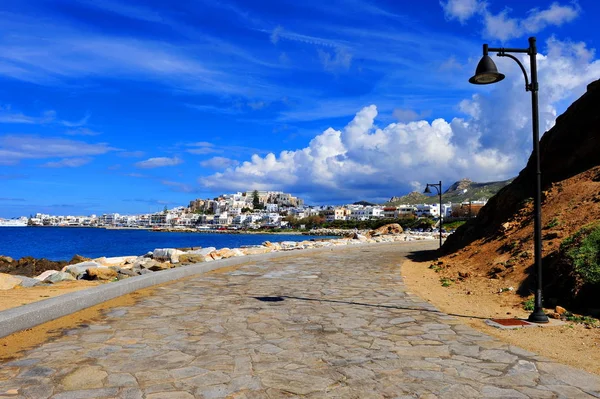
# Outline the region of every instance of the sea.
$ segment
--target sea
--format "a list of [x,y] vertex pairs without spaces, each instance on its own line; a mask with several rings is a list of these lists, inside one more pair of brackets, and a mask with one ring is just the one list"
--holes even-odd
[[0,227],[0,255],[8,256],[15,259],[27,256],[52,260],[70,260],[75,254],[90,258],[141,255],[158,248],[177,248],[196,247],[237,248],[250,245],[259,245],[266,241],[276,242],[287,241],[300,241],[314,238],[323,239],[323,236],[316,236],[285,234],[268,234],[220,233],[158,232],[142,229],[114,229],[74,227]]

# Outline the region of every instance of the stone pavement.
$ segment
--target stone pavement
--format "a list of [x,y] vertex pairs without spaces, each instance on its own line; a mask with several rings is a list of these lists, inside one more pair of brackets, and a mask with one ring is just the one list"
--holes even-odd
[[485,335],[436,310],[433,306],[406,292],[401,278],[399,265],[407,251],[436,247],[436,242],[409,242],[330,250],[312,253],[292,252],[289,257],[267,260],[255,260],[241,267],[198,276],[160,287],[154,295],[143,299],[134,306],[113,309],[96,322],[67,331],[62,337],[30,351],[17,360],[0,365],[0,397],[73,399],[78,398],[291,398],[583,398],[600,397],[600,377],[553,362]]

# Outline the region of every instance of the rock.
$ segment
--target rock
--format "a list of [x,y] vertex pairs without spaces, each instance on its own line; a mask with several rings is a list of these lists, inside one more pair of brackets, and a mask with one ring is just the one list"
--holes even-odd
[[242,252],[246,255],[251,255],[262,254],[271,252],[273,251],[269,248],[265,247],[252,247],[248,248],[245,248],[241,249],[241,253]]
[[555,311],[557,314],[561,315],[565,313],[566,313],[567,310],[564,308],[560,306],[556,306]]
[[176,249],[170,248],[165,249],[155,249],[153,252],[153,259],[160,261],[168,261],[172,263],[179,263],[179,256],[185,252]]
[[284,241],[280,243],[281,249],[284,250],[299,249],[298,244],[297,242],[293,241]]
[[266,241],[262,243],[263,246],[268,247],[272,247],[273,245],[274,244],[269,241]]
[[97,263],[92,261],[87,261],[89,262],[84,262],[76,264],[65,266],[62,270],[63,272],[67,272],[71,274],[76,278],[85,273],[88,268],[91,268],[100,267],[101,265]]
[[107,258],[105,257],[94,259],[94,261],[104,266],[117,266],[132,263],[139,257],[135,256],[123,256],[121,257],[113,257]]
[[121,268],[117,268],[115,271],[120,275],[131,277],[139,275],[138,271],[136,271],[132,269]]
[[371,231],[366,235],[372,237],[382,235],[396,234],[400,234],[403,233],[403,229],[400,225],[396,223],[391,223],[393,224],[388,224],[380,227],[377,229]]
[[33,278],[39,281],[43,281],[47,279],[50,276],[54,274],[59,273],[59,271],[55,270],[48,270],[35,277]]
[[22,284],[21,280],[15,276],[3,273],[0,273],[0,290],[7,290],[12,289]]
[[240,249],[236,248],[235,248],[233,249],[232,250],[233,254],[235,255],[232,255],[236,257],[240,256],[244,256],[244,254]]
[[13,258],[12,258],[8,256],[0,255],[0,263],[12,263],[14,261]]
[[364,235],[357,233],[356,232],[354,239],[358,240],[362,242],[364,242],[368,240],[368,239],[369,238]]
[[105,267],[93,267],[87,269],[85,279],[90,280],[112,280],[116,278],[118,274],[115,270]]
[[173,266],[172,265],[168,263],[164,263],[156,262],[156,263],[149,267],[143,270],[157,271],[166,270],[171,268]]
[[140,271],[140,275],[143,275],[148,274],[153,272],[152,270],[146,269],[141,269]]
[[205,256],[201,254],[187,253],[180,255],[179,258],[180,263],[185,265],[199,263],[206,262]]
[[91,261],[91,259],[80,255],[75,254],[69,262],[69,264],[76,264],[84,262]]
[[57,283],[63,281],[73,281],[77,279],[71,274],[67,272],[64,272],[60,271],[55,273],[51,274],[43,280],[44,282],[51,283]]
[[42,283],[40,281],[36,279],[23,276],[17,276],[19,275],[15,276],[15,277],[21,280],[21,286],[25,288],[33,287],[34,286],[39,285]]
[[235,254],[231,249],[227,248],[224,248],[220,249],[211,253],[211,257],[212,255],[214,260],[214,255],[219,256],[217,257],[225,259],[228,258],[233,257],[236,255]]
[[197,250],[188,251],[187,254],[195,254],[205,256],[209,255],[211,252],[216,251],[216,248],[214,247],[208,247],[204,248]]

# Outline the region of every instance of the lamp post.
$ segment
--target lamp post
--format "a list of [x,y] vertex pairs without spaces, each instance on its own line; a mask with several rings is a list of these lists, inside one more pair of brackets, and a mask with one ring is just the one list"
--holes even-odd
[[442,245],[442,227],[443,223],[442,212],[442,183],[440,180],[439,183],[435,184],[427,184],[424,193],[429,194],[431,193],[430,187],[434,187],[437,191],[439,196],[439,202],[440,206],[439,210],[440,214],[439,225],[439,246],[441,249]]
[[[535,308],[527,320],[537,323],[548,323],[549,319],[542,309],[542,252],[541,229],[541,178],[539,144],[539,126],[538,93],[537,63],[536,58],[537,50],[535,37],[529,37],[529,48],[490,48],[487,43],[483,45],[483,56],[478,65],[474,76],[469,79],[469,83],[485,85],[495,83],[504,79],[505,75],[498,72],[495,64],[488,55],[488,51],[497,52],[498,56],[511,58],[518,64],[523,73],[525,80],[525,90],[531,92],[533,141],[533,149],[535,172],[534,215],[534,245],[535,265],[537,285],[535,293]],[[531,82],[529,82],[528,76],[524,67],[518,58],[508,53],[524,53],[529,55],[531,74]]]

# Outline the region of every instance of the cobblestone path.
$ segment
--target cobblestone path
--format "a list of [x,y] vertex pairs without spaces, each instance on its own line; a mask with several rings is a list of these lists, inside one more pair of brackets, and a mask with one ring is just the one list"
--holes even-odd
[[292,398],[577,398],[600,397],[600,377],[555,363],[485,335],[440,312],[424,301],[405,292],[398,267],[407,251],[435,247],[434,243],[417,242],[388,244],[313,253],[293,253],[288,257],[269,260],[255,260],[237,269],[198,276],[164,286],[134,306],[113,309],[97,322],[67,331],[64,336],[28,352],[19,359],[0,365],[0,397],[73,399],[78,398]]

